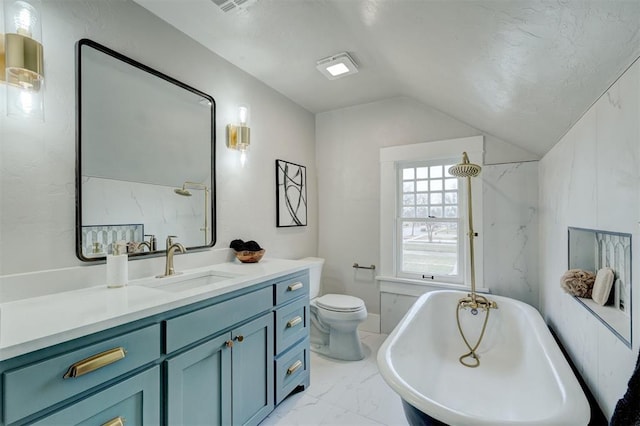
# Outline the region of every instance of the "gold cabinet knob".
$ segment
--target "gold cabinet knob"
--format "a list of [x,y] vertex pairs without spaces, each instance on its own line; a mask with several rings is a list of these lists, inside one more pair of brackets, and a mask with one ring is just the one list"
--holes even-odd
[[229,348],[233,347],[233,341],[229,340],[225,342],[226,347],[230,347]]
[[244,340],[244,336],[240,335],[238,336],[236,336],[235,339],[236,340],[239,342],[242,342]]

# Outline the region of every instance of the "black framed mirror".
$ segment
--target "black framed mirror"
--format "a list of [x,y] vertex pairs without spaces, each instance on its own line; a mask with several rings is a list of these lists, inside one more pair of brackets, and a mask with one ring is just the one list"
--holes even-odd
[[215,100],[203,92],[91,40],[83,39],[76,44],[76,94],[77,98],[76,139],[76,254],[83,261],[103,260],[110,251],[114,242],[124,240],[127,244],[130,257],[164,255],[166,237],[172,236],[189,250],[214,246],[216,239],[215,200]]

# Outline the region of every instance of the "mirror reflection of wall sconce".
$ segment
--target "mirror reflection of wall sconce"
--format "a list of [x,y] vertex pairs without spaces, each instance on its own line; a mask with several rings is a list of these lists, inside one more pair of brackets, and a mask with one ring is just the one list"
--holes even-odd
[[40,14],[38,8],[39,4],[37,0],[0,0],[4,17],[0,22],[4,24],[4,30],[0,32],[0,82],[7,86],[6,97],[7,115],[44,120],[44,104],[43,100],[44,82],[44,73],[42,35]]
[[226,126],[227,134],[227,147],[230,149],[241,151],[241,158],[240,156],[241,165],[244,166],[246,159],[246,152],[249,148],[250,142],[250,129],[248,126],[248,119],[249,111],[247,107],[241,106],[238,110],[238,124],[229,124]]

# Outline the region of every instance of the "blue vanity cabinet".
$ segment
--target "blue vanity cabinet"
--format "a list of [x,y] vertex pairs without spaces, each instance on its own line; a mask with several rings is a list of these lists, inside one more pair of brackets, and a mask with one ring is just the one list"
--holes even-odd
[[[144,326],[136,324],[129,325],[126,329],[109,331],[45,349],[2,363],[2,425],[21,424],[50,411],[56,407],[68,405],[95,393],[114,382],[135,375],[138,371],[153,365],[160,356],[161,333],[159,324],[155,323]],[[107,400],[103,404],[84,403],[82,415],[91,414],[91,410],[114,405],[117,401],[108,394],[103,394]],[[150,399],[153,392],[152,388],[145,385],[144,400]],[[158,406],[159,398],[152,402]],[[92,401],[99,401],[101,397],[97,397]],[[155,381],[159,382],[158,374]]]
[[309,327],[308,272],[303,271],[260,282],[248,287],[173,309],[0,362],[0,426],[16,426],[26,424],[51,425],[137,425],[162,426],[185,425],[256,425],[266,418],[281,401],[296,388],[309,386]]
[[166,361],[167,390],[166,417],[168,425],[209,424],[226,425],[231,424],[231,346],[231,333],[226,333],[216,338],[212,339]]
[[237,425],[257,425],[274,409],[274,379],[273,356],[274,347],[273,328],[273,314],[270,312],[233,330],[232,335],[233,344],[232,349],[232,424]]
[[85,426],[95,425],[118,426],[132,426],[155,425],[160,424],[160,368],[156,366],[146,371],[138,374],[68,407],[38,421],[33,424],[38,426],[55,425],[72,425]]
[[275,404],[277,405],[293,391],[298,388],[306,388],[310,385],[309,305],[309,277],[308,272],[285,277],[274,284],[275,314],[275,351],[274,355]]
[[273,409],[273,368],[272,364],[273,342],[273,322],[271,311],[224,334],[207,341],[166,361],[167,375],[167,425],[256,425],[266,417]]
[[187,424],[256,425],[272,411],[274,406],[274,378],[273,355],[274,351],[273,314],[273,290],[270,282],[257,285],[257,289],[189,311],[166,321],[166,332],[167,406],[166,421],[168,425]]

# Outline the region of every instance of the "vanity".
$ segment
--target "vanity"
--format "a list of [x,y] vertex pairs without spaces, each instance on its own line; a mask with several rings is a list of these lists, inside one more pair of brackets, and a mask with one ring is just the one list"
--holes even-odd
[[[227,249],[216,249],[215,102],[212,96],[93,41],[84,39],[76,44],[77,81],[76,210],[76,257],[93,265],[0,277],[0,426],[29,424],[44,425],[257,425],[293,391],[309,387],[309,265],[303,261],[264,259],[258,263],[240,264]],[[107,289],[105,277],[115,247],[126,247],[128,286]],[[170,266],[174,251],[173,239],[179,239],[180,252],[188,251],[176,274]],[[165,275],[156,278],[162,257],[166,257]],[[152,161],[139,161],[153,152]]]
[[253,266],[229,262],[191,270],[165,281],[154,277],[131,281],[125,288],[92,287],[1,304],[0,368],[2,400],[0,410],[0,425],[39,424],[153,425],[208,424],[256,425],[292,392],[309,385],[309,268],[301,261],[267,259]]

